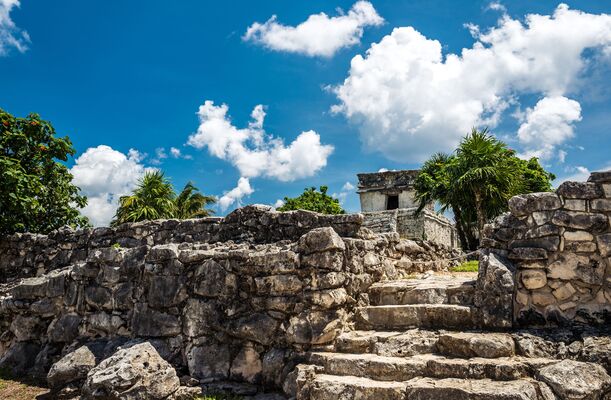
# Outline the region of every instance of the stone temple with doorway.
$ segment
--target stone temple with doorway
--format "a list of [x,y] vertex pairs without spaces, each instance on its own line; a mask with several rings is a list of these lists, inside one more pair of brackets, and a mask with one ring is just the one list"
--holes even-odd
[[443,215],[435,211],[432,203],[427,205],[421,212],[416,215],[418,204],[415,197],[414,182],[420,170],[401,170],[358,174],[358,193],[360,197],[361,211],[365,217],[364,226],[377,233],[397,232],[402,238],[427,240],[451,248],[459,247],[456,230],[452,222]]

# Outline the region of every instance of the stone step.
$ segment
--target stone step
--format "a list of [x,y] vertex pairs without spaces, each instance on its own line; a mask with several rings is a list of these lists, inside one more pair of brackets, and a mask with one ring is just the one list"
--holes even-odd
[[356,325],[358,329],[388,330],[414,328],[461,329],[469,329],[474,327],[471,307],[447,304],[419,304],[417,305],[394,305],[358,307],[356,314]]
[[393,400],[404,399],[407,386],[406,382],[396,382],[378,381],[366,378],[351,376],[341,376],[321,374],[317,374],[309,386],[308,393],[302,393],[296,397],[303,400],[328,400],[332,399],[341,400],[357,399],[362,400]]
[[438,353],[449,356],[462,357],[481,357],[486,358],[509,357],[515,355],[515,344],[512,336],[504,333],[478,332],[474,331],[460,332],[435,331],[418,329],[411,329],[404,331],[350,331],[342,333],[336,340],[335,348],[336,352],[353,353],[370,353],[384,356],[405,357],[421,354]]
[[418,355],[410,357],[390,357],[371,354],[331,353],[318,352],[309,354],[309,362],[322,367],[322,373],[333,375],[345,375],[363,377],[383,381],[403,381],[419,377],[473,379],[491,379],[501,381],[509,381],[534,376],[536,369],[558,362],[557,360],[514,357],[491,358],[449,358],[441,355],[431,354]]
[[510,381],[498,381],[487,379],[478,380],[450,378],[446,379],[424,378],[416,378],[407,382],[406,389],[406,395],[402,399],[411,400],[530,400],[546,400],[555,398],[548,387],[542,383],[526,379],[522,379]]
[[381,282],[373,284],[369,289],[369,298],[372,305],[395,305],[418,304],[448,304],[469,305],[473,303],[473,298],[475,290],[475,281],[469,278],[449,276],[434,276],[425,279],[403,280]]
[[331,399],[344,400],[352,399],[367,400],[397,400],[401,399],[410,400],[541,400],[554,398],[539,394],[543,392],[550,396],[549,388],[539,382],[528,380],[505,381],[450,379],[416,378],[403,382],[389,381],[378,381],[360,377],[317,374],[309,386],[307,393],[303,393],[297,398],[312,400],[327,400]]

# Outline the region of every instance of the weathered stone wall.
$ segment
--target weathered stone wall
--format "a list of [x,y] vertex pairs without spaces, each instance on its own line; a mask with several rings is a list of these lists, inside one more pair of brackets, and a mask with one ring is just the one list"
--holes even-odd
[[414,215],[416,208],[408,208],[383,211],[362,213],[364,217],[363,226],[368,228],[377,233],[384,233],[395,232],[399,234],[401,238],[426,240],[450,248],[454,248],[458,247],[457,238],[455,228],[445,217],[439,215],[433,211],[424,208],[418,216]]
[[[238,210],[223,220],[180,221],[159,221],[86,231],[61,231],[48,235],[16,235],[1,239],[0,265],[13,276],[0,286],[0,367],[6,367],[17,373],[32,372],[46,374],[52,364],[83,344],[99,350],[101,358],[108,357],[120,344],[137,339],[147,340],[181,373],[203,382],[226,379],[277,389],[306,350],[330,344],[350,321],[355,306],[369,303],[366,292],[372,283],[417,271],[446,268],[449,263],[437,261],[447,253],[432,244],[401,240],[396,233],[377,235],[359,227],[363,216],[323,216],[312,213],[277,213],[261,207],[251,206]],[[55,386],[65,385],[72,374],[52,378]]]
[[513,197],[509,203],[510,212],[498,218],[493,224],[487,225],[482,243],[486,253],[493,253],[509,259],[515,266],[514,320],[520,326],[547,325],[560,325],[574,323],[611,324],[611,171],[592,174],[587,182],[565,182],[553,193],[535,193]]
[[122,225],[116,228],[103,227],[76,231],[65,229],[55,231],[48,235],[24,234],[17,234],[0,238],[0,283],[23,277],[38,275],[51,270],[86,260],[90,250],[115,245],[128,248],[144,245],[151,246],[159,244],[178,243],[213,243],[229,241],[260,243],[269,243],[282,240],[296,240],[303,234],[314,228],[327,226],[331,227],[342,236],[354,237],[361,226],[363,217],[359,214],[340,215],[336,216],[318,214],[305,211],[275,212],[268,206],[254,205],[238,209],[224,218],[217,217],[187,220],[166,220],[150,221]]

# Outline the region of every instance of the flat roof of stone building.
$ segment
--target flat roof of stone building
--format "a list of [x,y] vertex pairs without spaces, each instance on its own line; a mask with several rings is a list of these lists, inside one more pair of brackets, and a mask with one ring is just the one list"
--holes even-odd
[[364,192],[391,189],[408,189],[412,187],[420,170],[402,170],[398,171],[389,171],[373,173],[363,173],[357,174],[358,180],[358,192]]

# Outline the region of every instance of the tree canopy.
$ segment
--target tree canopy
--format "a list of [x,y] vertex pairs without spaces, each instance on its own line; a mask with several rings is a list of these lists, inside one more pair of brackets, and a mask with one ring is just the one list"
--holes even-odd
[[120,197],[119,206],[110,226],[115,226],[127,222],[135,222],[147,220],[175,218],[180,219],[199,218],[211,215],[213,211],[205,207],[216,202],[214,197],[202,195],[191,182],[187,183],[181,192],[177,195],[170,181],[161,171],[156,170],[145,173],[131,195]]
[[303,193],[297,197],[293,198],[284,197],[284,205],[278,208],[277,211],[303,210],[307,210],[325,214],[344,214],[345,212],[340,205],[339,200],[328,195],[327,194],[328,186],[320,186],[319,191],[317,191],[315,187],[305,188]]
[[79,209],[87,204],[87,198],[79,194],[79,188],[72,184],[72,175],[63,163],[76,153],[68,137],[56,137],[56,133],[50,122],[42,120],[39,115],[33,113],[24,118],[18,118],[0,109],[0,233],[28,232],[39,233],[47,233],[62,226],[83,227],[89,225],[87,218],[80,214]]
[[461,142],[455,153],[451,155],[439,153],[434,155],[424,163],[420,173],[415,182],[416,197],[419,202],[419,213],[430,201],[436,201],[441,205],[442,211],[449,210],[453,211],[460,242],[465,249],[473,249],[477,247],[484,224],[508,209],[508,199],[518,194],[551,190],[551,181],[556,177],[551,173],[545,171],[536,158],[525,160],[518,158],[513,150],[490,134],[487,129],[480,131],[474,129]]

